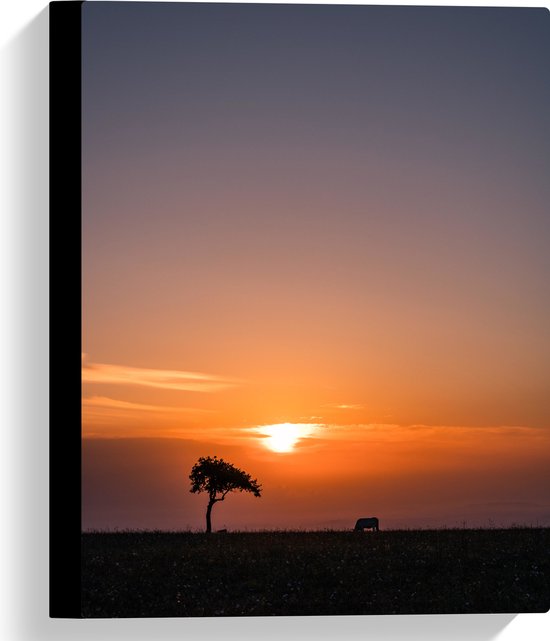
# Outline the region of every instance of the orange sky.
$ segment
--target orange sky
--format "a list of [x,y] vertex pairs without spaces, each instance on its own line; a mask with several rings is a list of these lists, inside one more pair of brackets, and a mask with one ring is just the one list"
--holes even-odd
[[220,455],[257,477],[264,487],[264,497],[234,496],[215,508],[214,522],[232,527],[349,527],[358,516],[377,515],[387,526],[550,522],[550,346],[548,174],[550,90],[548,16],[535,10],[406,9],[402,8],[148,4],[86,3],[83,8],[83,181],[82,185],[83,515],[84,527],[202,528],[204,499],[188,493],[188,471],[199,456]]
[[325,403],[324,388],[314,389],[315,377],[310,380],[310,394],[294,392],[291,383],[270,386],[259,382],[199,373],[92,363],[85,357],[83,371],[84,398],[83,403],[83,525],[87,528],[131,527],[177,529],[203,527],[205,497],[188,494],[188,473],[199,456],[219,455],[256,476],[265,489],[261,501],[247,495],[233,496],[214,510],[215,526],[235,528],[348,528],[360,514],[377,514],[386,527],[480,525],[523,523],[547,524],[550,518],[548,491],[550,484],[550,434],[541,427],[432,425],[367,422],[373,414],[366,403]]

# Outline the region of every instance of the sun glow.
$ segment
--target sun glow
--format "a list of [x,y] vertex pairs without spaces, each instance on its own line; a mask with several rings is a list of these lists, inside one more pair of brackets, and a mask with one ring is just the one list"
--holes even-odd
[[268,425],[259,427],[257,431],[268,438],[263,439],[263,444],[272,451],[280,453],[291,452],[300,440],[312,435],[321,425],[313,424],[284,423],[280,424]]

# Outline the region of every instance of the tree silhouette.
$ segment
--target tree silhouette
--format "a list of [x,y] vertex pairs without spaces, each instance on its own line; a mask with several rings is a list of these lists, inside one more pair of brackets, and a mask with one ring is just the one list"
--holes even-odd
[[191,485],[190,492],[194,493],[207,492],[209,497],[206,514],[206,532],[211,533],[211,511],[216,502],[223,501],[228,493],[236,490],[250,492],[257,497],[261,497],[261,485],[247,473],[220,458],[210,457],[200,457],[193,467],[190,475]]

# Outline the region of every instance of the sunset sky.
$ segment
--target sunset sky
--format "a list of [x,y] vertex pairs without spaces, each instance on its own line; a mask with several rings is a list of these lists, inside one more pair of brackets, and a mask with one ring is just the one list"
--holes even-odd
[[547,10],[98,2],[83,4],[83,355],[83,528],[202,529],[207,498],[190,493],[189,470],[199,456],[218,455],[246,470],[263,485],[263,497],[235,494],[213,509],[214,528],[351,528],[358,517],[378,515],[382,528],[479,525],[550,524],[550,213],[550,17]]

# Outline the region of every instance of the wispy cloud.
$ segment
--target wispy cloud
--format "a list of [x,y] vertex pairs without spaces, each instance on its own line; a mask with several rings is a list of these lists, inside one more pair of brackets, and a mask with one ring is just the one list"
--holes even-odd
[[94,396],[92,397],[86,397],[82,399],[82,404],[83,408],[101,408],[128,411],[141,411],[164,412],[172,412],[176,413],[187,412],[206,412],[211,413],[213,410],[202,409],[186,407],[181,407],[145,404],[124,401],[101,396]]
[[331,409],[352,410],[360,410],[365,409],[365,406],[361,404],[328,404],[323,406]]
[[83,353],[82,370],[82,383],[129,385],[135,385],[172,390],[198,392],[218,392],[243,384],[238,380],[209,374],[176,370],[167,370],[131,367],[130,366],[87,362]]

